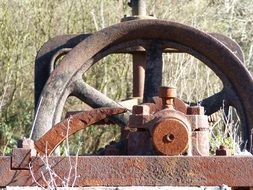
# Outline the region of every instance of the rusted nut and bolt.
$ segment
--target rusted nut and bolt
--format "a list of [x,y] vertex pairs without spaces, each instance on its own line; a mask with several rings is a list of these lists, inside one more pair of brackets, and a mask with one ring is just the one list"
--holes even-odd
[[150,112],[150,107],[147,105],[135,105],[134,107],[133,105],[132,111],[132,115],[130,115],[129,120],[129,125],[127,125],[131,128],[143,128],[145,123],[151,119]]
[[223,145],[220,145],[218,149],[216,151],[216,155],[219,156],[229,156],[230,154],[229,150]]
[[173,108],[174,100],[175,99],[177,95],[176,92],[176,88],[172,87],[170,87],[162,86],[161,88],[160,86],[159,97],[162,98],[163,106],[165,108]]
[[132,108],[132,114],[139,115],[149,115],[150,113],[150,107],[147,105],[134,105]]

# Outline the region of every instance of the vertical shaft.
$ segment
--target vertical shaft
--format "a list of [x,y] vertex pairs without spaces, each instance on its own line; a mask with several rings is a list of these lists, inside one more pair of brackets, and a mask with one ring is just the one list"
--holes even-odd
[[146,0],[131,0],[132,13],[133,17],[135,15],[146,16]]
[[[146,56],[145,52],[135,52],[137,53],[133,53],[133,97],[143,97],[144,87],[145,74]],[[146,0],[131,0],[132,14],[134,17],[135,15],[142,16],[146,16]]]
[[145,72],[146,58],[146,53],[144,52],[133,53],[133,97],[143,97],[144,87]]

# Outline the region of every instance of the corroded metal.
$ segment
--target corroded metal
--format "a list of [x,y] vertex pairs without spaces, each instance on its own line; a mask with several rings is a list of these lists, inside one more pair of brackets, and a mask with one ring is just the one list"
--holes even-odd
[[71,135],[82,129],[84,129],[93,124],[111,116],[114,115],[120,114],[126,112],[127,110],[123,108],[102,108],[98,109],[94,109],[89,111],[84,111],[84,112],[73,115],[61,122],[57,124],[46,133],[43,137],[36,141],[35,142],[35,147],[37,151],[40,155],[44,155],[45,154],[50,155],[60,144],[62,142]]
[[153,131],[152,138],[153,143],[156,149],[160,154],[167,155],[171,156],[178,155],[185,153],[189,146],[190,142],[190,134],[191,136],[190,130],[190,126],[184,123],[180,120],[173,118],[168,118],[158,122]]
[[[73,48],[80,42],[92,34],[80,34],[78,35],[67,35],[57,36],[48,40],[41,48],[38,52],[35,61],[35,106],[37,107],[38,102],[43,88],[46,82],[54,68],[55,61],[63,55],[64,55]],[[242,51],[240,47],[236,42],[229,38],[221,34],[215,33],[208,33],[214,37],[221,42],[228,48],[244,63],[244,56]],[[138,54],[145,54],[145,49],[139,46],[133,47],[122,50],[115,51],[114,53],[132,53],[133,55],[137,54],[136,59],[138,56]],[[165,53],[185,53],[177,49],[170,48],[166,48],[162,51]],[[142,61],[139,62],[143,65]],[[135,77],[134,73],[132,77]],[[138,83],[142,83],[139,80]],[[135,62],[134,59],[133,57],[133,62]],[[218,96],[216,101],[219,99]],[[142,74],[144,72],[141,70]],[[139,79],[143,80],[142,78]]]
[[221,145],[220,146],[216,151],[216,155],[221,156],[227,156],[231,155],[229,151],[225,146]]
[[128,136],[127,145],[127,154],[130,155],[154,155],[154,153],[152,143],[150,140],[150,136],[149,132],[144,130],[145,131],[134,132],[130,132]]
[[[233,106],[238,110],[242,123],[244,140],[249,139],[253,112],[251,106],[253,99],[249,94],[253,91],[253,79],[242,64],[243,56],[240,52],[236,53],[238,46],[228,39],[218,35],[213,35],[214,37],[190,27],[171,22],[155,20],[143,20],[118,24],[84,38],[78,45],[66,46],[67,41],[54,44],[56,49],[47,58],[50,62],[50,70],[44,65],[44,71],[48,72],[44,79],[48,78],[45,88],[41,95],[41,105],[35,125],[36,130],[42,130],[33,137],[36,139],[52,126],[59,121],[59,117],[66,99],[70,95],[74,95],[95,107],[107,104],[113,105],[118,104],[99,93],[81,81],[81,75],[91,66],[108,54],[118,52],[141,53],[143,61],[145,51],[147,64],[145,66],[146,73],[144,90],[141,89],[143,74],[137,79],[141,82],[137,86],[139,95],[144,91],[144,101],[149,108],[149,114],[144,114],[146,110],[133,110],[134,114],[130,117],[128,139],[106,146],[102,154],[115,155],[125,154],[144,155],[160,153],[170,155],[186,154],[201,155],[208,155],[208,130],[207,119],[201,107],[191,107],[175,97],[167,99],[155,98],[162,80],[162,53],[168,51],[189,53],[202,61],[214,71],[222,80],[224,87],[222,91],[201,101],[208,115],[216,111],[224,104]],[[76,181],[78,185],[193,185],[218,185],[225,183],[231,186],[252,186],[252,161],[252,157],[237,158],[203,157],[116,157],[118,162],[111,160],[115,157],[95,157],[93,161],[88,157],[80,157],[82,173],[80,175],[81,181]],[[37,181],[44,183],[40,176],[44,168],[39,162],[39,157],[27,159],[25,156],[25,163],[20,165],[24,170],[28,161],[32,159],[32,165]],[[237,168],[231,172],[241,172],[236,164],[235,159],[250,163],[239,168],[245,167],[246,173],[242,178],[232,176],[224,171],[228,171],[227,166]],[[62,164],[59,158],[49,157],[50,162],[57,162],[55,170],[59,170],[59,175],[64,178],[66,162]],[[66,124],[71,124],[65,120],[63,125],[59,124],[60,132],[53,128],[52,133],[56,132],[61,138],[66,135]],[[73,128],[84,128],[83,122],[79,118],[72,124]],[[66,54],[60,65],[56,67],[53,65],[59,57]],[[52,141],[50,136],[41,146],[44,151],[48,146],[48,142]],[[174,111],[163,110],[163,108],[171,108],[172,104]],[[85,165],[87,161],[94,165]],[[16,155],[16,162],[21,163]],[[172,147],[166,146],[176,142]],[[19,165],[13,163],[14,169]],[[51,147],[55,147],[60,143],[58,142]],[[181,124],[186,119],[186,125]],[[112,171],[106,166],[112,166]],[[169,116],[174,113],[173,119]],[[39,62],[42,69],[43,64]],[[67,158],[62,158],[63,162]],[[223,175],[218,175],[216,171]],[[179,115],[175,114],[181,111]],[[147,116],[152,113],[151,117]],[[86,173],[82,171],[90,171]]]
[[[31,157],[30,170],[14,170],[10,168],[11,157],[1,157],[0,162],[1,166],[0,175],[1,178],[0,183],[0,187],[13,186],[36,186],[39,184],[46,187],[46,181],[50,179],[50,171],[58,175],[55,179],[56,185],[61,186],[64,179],[68,179],[69,185],[78,186],[166,186],[221,186],[225,184],[231,187],[237,187],[244,186],[253,187],[253,182],[252,178],[253,174],[253,157],[228,157],[224,156],[220,157],[173,157],[163,156],[159,157],[155,156],[112,156],[108,157],[104,156],[81,156],[77,157],[46,157],[48,165],[46,165],[42,162],[43,158],[35,157]],[[33,179],[33,175],[37,183]]]
[[[44,129],[47,130],[58,121],[56,112],[60,112],[65,101],[72,89],[67,86],[75,81],[75,74],[85,72],[92,64],[111,52],[130,47],[139,46],[147,47],[153,39],[160,40],[164,48],[171,47],[189,53],[198,58],[210,67],[221,79],[225,87],[223,93],[222,97],[228,105],[234,105],[239,112],[240,118],[242,122],[243,132],[243,137],[245,140],[249,139],[249,132],[253,122],[253,112],[250,105],[253,99],[249,94],[253,91],[252,78],[239,59],[223,44],[209,35],[190,27],[171,22],[156,20],[141,20],[137,21],[131,21],[118,24],[103,30],[92,35],[87,38],[77,46],[75,47],[65,56],[60,65],[55,68],[45,87],[46,91],[42,93],[43,98],[37,121],[35,121],[36,130]],[[214,96],[202,101],[206,111],[210,114],[218,109],[213,109],[215,103],[207,104],[205,102],[216,102],[221,99]],[[222,106],[223,101],[218,103],[217,108]],[[41,110],[46,110],[48,113],[42,113]],[[39,132],[41,135],[45,132]],[[79,71],[82,67],[82,71],[78,72]],[[53,99],[48,97],[55,97]]]
[[[84,79],[79,79],[77,80],[76,80],[72,87],[72,91],[71,95],[76,97],[87,104],[93,108],[108,107],[123,107],[121,104],[116,102],[105,95],[99,91],[89,85],[82,80]],[[115,115],[109,118],[112,121],[116,123],[120,126],[125,126],[127,123],[127,116],[123,115],[125,114],[121,114],[119,115]]]
[[36,156],[36,150],[34,149],[20,148],[16,148],[18,149],[14,149],[12,153],[11,167],[11,169],[15,170],[16,168],[17,170],[24,169],[29,169],[28,165],[29,165],[32,156]]
[[[37,107],[40,96],[44,86],[51,73],[53,70],[53,66],[55,62],[52,62],[52,59],[56,58],[55,55],[57,52],[58,54],[57,58],[58,57],[63,54],[62,53],[59,54],[59,51],[61,51],[61,49],[65,49],[68,48],[69,50],[74,47],[79,43],[86,38],[92,34],[81,34],[77,35],[67,35],[57,36],[51,39],[42,46],[38,52],[38,53],[35,60],[35,92],[34,90],[35,96],[35,107]],[[64,51],[63,55],[64,53],[65,55],[66,51]]]
[[[252,141],[251,133],[253,122],[252,96],[253,88],[253,79],[243,65],[243,54],[238,44],[222,35],[218,34],[207,34],[193,28],[176,23],[157,20],[142,20],[118,24],[93,34],[71,35],[61,36],[51,39],[42,47],[37,56],[35,70],[35,102],[38,112],[35,122],[35,132],[32,137],[37,140],[34,145],[32,140],[24,141],[23,146],[13,150],[11,157],[0,157],[0,186],[30,186],[39,185],[46,188],[54,176],[55,186],[61,186],[66,183],[71,186],[178,186],[220,186],[224,184],[237,187],[253,186],[253,157],[204,157],[209,155],[208,125],[207,118],[204,114],[204,105],[207,114],[209,115],[218,110],[222,105],[235,107],[239,113],[243,129],[243,139]],[[143,97],[145,104],[133,107],[129,121],[122,115],[116,117],[114,116],[128,111],[123,108],[102,108],[75,114],[55,125],[59,121],[63,107],[68,96],[75,96],[94,108],[102,106],[121,107],[118,103],[112,100],[84,82],[81,75],[89,68],[104,57],[112,53],[133,53],[133,89],[133,95]],[[201,106],[191,106],[176,97],[175,89],[163,87],[159,97],[155,97],[162,82],[162,56],[163,52],[186,52],[198,58],[208,66],[219,76],[223,83],[224,89],[220,92],[201,101]],[[48,157],[61,142],[76,132],[98,122],[104,119],[109,119],[122,126],[122,131],[127,133],[118,143],[113,141],[97,153],[101,155],[173,155],[173,157],[163,156],[106,156]],[[130,0],[134,15],[124,20],[138,19],[146,17],[146,0]],[[228,155],[228,151],[221,147],[216,151],[216,155]],[[59,65],[56,65],[58,59],[65,56]]]
[[[154,99],[154,103],[144,104],[133,106],[132,113],[129,118],[129,122],[127,126],[130,130],[127,142],[130,149],[127,149],[126,155],[141,153],[144,155],[154,155],[159,154],[172,156],[179,155],[194,155],[209,156],[209,129],[208,118],[204,114],[203,107],[199,106],[190,106],[185,104],[186,108],[182,111],[177,110],[177,106],[173,104],[180,101],[176,97],[176,89],[171,87],[164,87],[160,87],[160,100],[156,96]],[[142,145],[146,143],[146,147]],[[155,105],[157,109],[154,109]]]
[[166,87],[162,86],[161,88],[160,86],[159,92],[159,96],[162,100],[163,106],[163,108],[174,108],[174,99],[175,99],[177,95],[176,94],[176,89],[172,87]]
[[221,42],[231,50],[241,61],[242,62],[244,62],[244,55],[242,50],[238,43],[232,39],[222,34],[218,33],[210,33],[211,37],[212,36]]

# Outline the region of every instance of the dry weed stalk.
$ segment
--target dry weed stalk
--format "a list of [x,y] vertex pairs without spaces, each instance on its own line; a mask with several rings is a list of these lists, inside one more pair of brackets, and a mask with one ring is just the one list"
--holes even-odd
[[240,145],[243,143],[241,137],[240,130],[240,119],[236,111],[233,107],[229,107],[227,111],[224,110],[226,110],[224,105],[223,103],[223,107],[220,110],[220,111],[216,113],[216,117],[215,122],[211,124],[210,130],[211,136],[211,145],[213,150],[217,149],[220,145],[224,145],[228,148],[230,149],[232,154],[238,154],[240,151]]
[[[60,181],[62,187],[74,187],[77,180],[79,176],[77,174],[78,156],[79,150],[76,152],[74,164],[71,158],[70,154],[69,137],[68,139],[70,125],[69,124],[71,121],[72,117],[71,116],[68,120],[68,121],[65,145],[64,147],[65,153],[67,157],[69,165],[69,171],[67,175],[62,178],[62,177],[55,172],[53,166],[50,164],[49,159],[47,153],[47,145],[46,143],[45,151],[45,155],[42,156],[38,155],[38,157],[41,161],[45,167],[45,171],[41,171],[40,174],[45,185],[43,185],[36,179],[36,176],[33,170],[32,162],[29,163],[30,174],[31,174],[33,180],[40,188],[44,189],[48,189],[53,190],[57,189],[57,182],[55,181]],[[47,173],[48,177],[44,175]]]

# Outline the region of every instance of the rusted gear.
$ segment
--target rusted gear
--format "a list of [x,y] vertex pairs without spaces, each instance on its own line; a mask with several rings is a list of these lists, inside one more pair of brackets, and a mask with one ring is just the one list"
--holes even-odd
[[208,115],[220,109],[224,101],[226,105],[231,105],[235,107],[239,113],[243,130],[243,140],[249,139],[251,126],[253,125],[253,111],[252,107],[253,99],[251,95],[253,92],[253,81],[250,74],[243,65],[239,58],[222,43],[215,38],[194,28],[177,23],[159,20],[139,20],[121,23],[102,30],[86,38],[70,51],[52,73],[47,82],[41,95],[41,106],[38,110],[38,114],[35,123],[35,129],[37,132],[32,138],[37,139],[59,121],[63,106],[67,97],[72,94],[84,100],[86,87],[80,76],[92,65],[107,55],[130,47],[140,46],[144,47],[147,53],[147,62],[144,95],[144,100],[149,101],[152,97],[157,95],[161,80],[162,50],[166,48],[173,48],[190,54],[199,59],[212,69],[223,82],[224,89],[220,92],[212,96],[201,101]]

